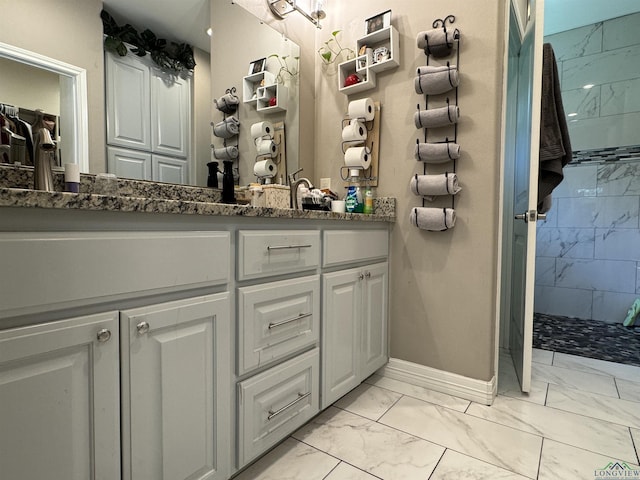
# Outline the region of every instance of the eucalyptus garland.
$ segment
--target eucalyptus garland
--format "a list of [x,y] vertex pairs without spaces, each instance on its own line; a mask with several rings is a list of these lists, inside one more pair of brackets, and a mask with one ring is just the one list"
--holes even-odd
[[142,57],[149,53],[152,59],[162,70],[178,74],[185,71],[192,72],[196,64],[194,59],[192,47],[188,44],[172,42],[168,45],[166,39],[158,38],[151,30],[145,29],[140,35],[132,25],[119,26],[108,12],[101,10],[101,16],[105,38],[104,49],[124,57],[128,52],[127,44],[129,44],[132,52],[136,55]]

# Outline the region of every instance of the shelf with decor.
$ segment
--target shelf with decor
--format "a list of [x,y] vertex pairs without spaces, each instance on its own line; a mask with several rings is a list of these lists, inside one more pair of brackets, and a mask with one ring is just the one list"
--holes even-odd
[[264,113],[273,113],[282,111],[286,111],[288,100],[288,90],[286,86],[275,83],[263,87],[259,87],[257,91],[257,98],[256,111]]
[[[338,67],[338,88],[340,92],[348,95],[375,88],[376,84],[376,74],[399,66],[399,34],[396,28],[391,25],[357,39],[356,43],[358,55],[355,59],[340,63]],[[357,80],[353,77],[349,80],[350,75],[357,75]]]
[[275,77],[273,73],[266,71],[262,71],[243,77],[243,103],[256,103],[258,100],[258,93],[259,88],[275,84]]

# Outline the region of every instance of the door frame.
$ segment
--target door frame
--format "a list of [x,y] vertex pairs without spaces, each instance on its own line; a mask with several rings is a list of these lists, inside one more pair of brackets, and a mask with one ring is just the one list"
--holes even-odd
[[[508,145],[509,120],[507,116],[509,99],[508,94],[509,81],[508,74],[509,55],[512,43],[519,49],[526,32],[531,27],[530,22],[531,9],[538,3],[531,0],[507,0],[509,13],[505,17],[505,23],[503,69],[502,118],[500,172],[500,191],[498,237],[500,240],[498,248],[498,270],[500,278],[496,292],[496,317],[494,367],[496,377],[498,381],[500,350],[509,348],[511,297],[512,244],[514,217],[509,207],[513,202],[514,193],[512,188],[504,188],[508,186],[513,186],[515,172],[514,165],[507,162],[509,156],[515,149],[515,145]],[[535,272],[535,256],[533,265],[527,262],[527,269],[532,279]],[[539,136],[533,134],[531,142],[539,142]],[[516,25],[517,29],[512,29],[509,25]],[[534,243],[530,244],[535,248],[535,236]]]

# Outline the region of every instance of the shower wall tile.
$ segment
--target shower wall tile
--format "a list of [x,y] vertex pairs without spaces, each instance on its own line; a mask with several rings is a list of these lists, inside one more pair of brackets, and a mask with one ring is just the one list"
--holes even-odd
[[569,90],[581,88],[586,84],[600,85],[640,77],[640,45],[635,45],[624,48],[566,60],[562,61],[562,90]]
[[637,125],[640,124],[640,113],[636,112],[613,116],[594,118],[589,118],[575,122],[569,122],[568,126],[573,150],[583,150],[598,149],[608,147],[617,147],[623,145],[635,145],[639,143]]
[[[600,89],[600,109],[599,114],[602,116],[608,116],[640,111],[640,97],[638,93],[640,90],[640,78],[636,78],[628,80],[612,83],[602,85]],[[589,104],[585,104],[585,108],[589,106]]]
[[565,197],[586,197],[596,196],[597,192],[598,168],[596,165],[581,165],[577,166],[568,166],[563,169],[564,178],[560,184],[554,189],[553,194],[554,199]]
[[623,293],[599,291],[593,291],[593,319],[609,323],[622,323],[630,306],[637,297],[635,293]]
[[610,197],[597,197],[563,198],[558,200],[558,226],[585,228],[589,227],[608,228],[638,228],[640,202],[637,197],[614,196]]
[[640,296],[640,262],[637,262],[636,267],[636,294],[639,294]]
[[592,317],[592,291],[574,288],[567,288],[543,286],[536,286],[535,290],[534,311],[538,313],[558,315],[588,319]]
[[555,286],[555,258],[551,257],[536,256],[535,279],[535,285]]
[[600,229],[596,229],[595,242],[595,258],[599,259],[614,260],[627,260],[640,261],[640,230],[636,229],[622,229],[616,230]]
[[544,41],[552,44],[556,58],[558,62],[568,59],[594,54],[602,51],[602,23],[590,25],[551,35],[545,37]]
[[608,196],[616,195],[623,196],[633,195],[640,196],[640,162],[625,162],[623,163],[617,162],[601,165],[597,167],[597,189],[599,195]]
[[562,91],[562,98],[564,110],[567,115],[576,113],[579,115],[570,117],[569,120],[578,120],[586,118],[596,117],[600,116],[601,90],[601,86],[596,86],[590,89],[584,89],[584,88]]
[[561,257],[590,259],[594,258],[595,230],[592,228],[539,228],[537,232],[536,254],[541,256],[550,257]]
[[586,260],[557,258],[556,263],[556,285],[561,287],[631,293],[635,292],[636,262],[607,260]]
[[603,22],[603,50],[611,50],[625,47],[640,43],[640,39],[638,35],[640,27],[640,12],[620,17]]

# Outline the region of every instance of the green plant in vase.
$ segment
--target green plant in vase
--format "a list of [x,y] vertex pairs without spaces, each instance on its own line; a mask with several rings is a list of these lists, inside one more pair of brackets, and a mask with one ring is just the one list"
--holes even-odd
[[277,54],[272,54],[267,58],[274,58],[279,62],[280,67],[276,75],[276,82],[284,86],[286,80],[293,80],[298,78],[299,74],[299,56],[293,57],[287,55],[282,57]]

